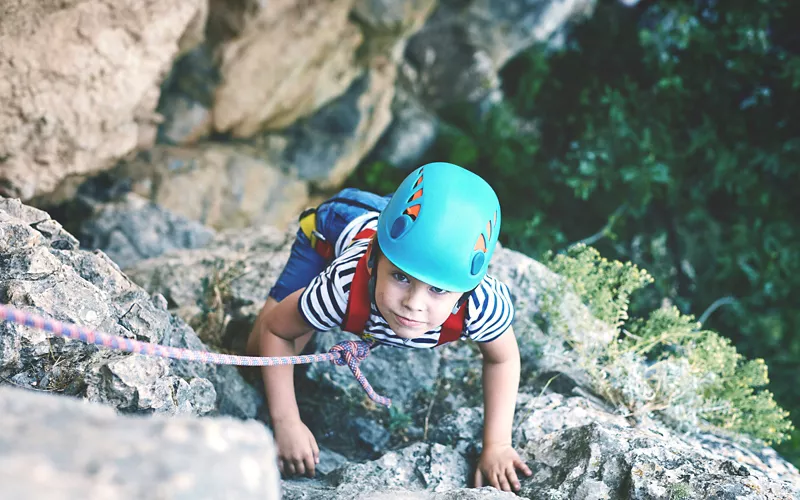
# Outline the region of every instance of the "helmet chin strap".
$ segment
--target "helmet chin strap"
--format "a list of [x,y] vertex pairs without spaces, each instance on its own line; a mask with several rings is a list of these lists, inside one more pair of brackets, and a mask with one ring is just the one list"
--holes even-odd
[[377,254],[373,245],[376,245],[378,249],[377,237],[370,242],[367,251],[369,254],[367,261],[367,266],[370,276],[368,283],[368,287],[371,303],[377,305],[375,294],[377,271]]

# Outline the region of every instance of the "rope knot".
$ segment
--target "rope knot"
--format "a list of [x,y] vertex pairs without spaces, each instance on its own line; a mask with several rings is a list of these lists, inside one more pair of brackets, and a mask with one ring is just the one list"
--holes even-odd
[[341,366],[349,364],[351,359],[354,359],[356,363],[359,363],[365,359],[370,353],[370,344],[364,341],[357,341],[349,340],[338,343],[328,351],[332,353],[336,352],[340,354],[332,361],[337,365]]

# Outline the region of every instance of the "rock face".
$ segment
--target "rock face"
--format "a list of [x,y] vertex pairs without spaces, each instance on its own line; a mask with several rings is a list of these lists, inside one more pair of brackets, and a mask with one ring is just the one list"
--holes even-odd
[[64,2],[48,0],[43,2],[12,2],[10,7],[4,6],[0,22],[0,72],[3,76],[0,91],[0,194],[30,198],[37,194],[50,192],[67,176],[94,172],[111,167],[116,160],[133,150],[153,144],[157,120],[153,112],[158,100],[160,82],[184,43],[196,41],[197,28],[204,24],[207,7],[203,0],[159,0],[108,2],[97,0]]
[[[152,296],[128,279],[105,254],[77,250],[77,240],[44,212],[24,205],[17,200],[0,198],[0,301],[63,321],[75,323],[91,329],[143,341],[201,350],[205,348],[190,327],[167,311],[167,302],[161,295]],[[74,395],[111,405],[125,412],[205,415],[219,413],[243,417],[253,417],[260,402],[254,389],[245,383],[234,368],[131,355],[49,335],[42,331],[4,321],[0,326],[0,379],[18,386]]]
[[[43,484],[28,463],[47,464],[42,473],[81,489],[98,463],[113,472],[133,459],[151,466],[140,471],[143,482],[157,476],[163,491],[219,491],[232,476],[243,499],[274,486],[274,449],[269,460],[251,461],[269,442],[261,424],[236,425],[206,418],[221,414],[253,418],[259,401],[255,391],[234,369],[130,355],[59,338],[10,323],[0,323],[0,383],[29,389],[20,396],[0,391],[0,476],[9,487],[40,493]],[[513,427],[513,443],[535,474],[522,480],[522,498],[635,499],[713,498],[790,499],[800,495],[800,472],[758,443],[707,434],[681,435],[650,419],[635,423],[582,390],[580,370],[563,344],[568,338],[607,343],[610,330],[594,320],[576,298],[564,296],[560,302],[566,326],[541,330],[535,315],[558,277],[532,259],[500,247],[490,272],[510,285],[518,311],[515,326],[523,351],[523,377]],[[221,233],[201,249],[177,250],[134,264],[129,274],[149,291],[139,288],[102,253],[76,250],[77,240],[43,212],[4,198],[0,202],[0,298],[3,302],[114,334],[171,345],[205,349],[189,323],[213,346],[237,349],[285,261],[295,232],[273,229]],[[327,364],[315,365],[300,378],[299,401],[303,417],[325,449],[316,479],[285,479],[280,483],[282,498],[393,498],[486,499],[514,497],[491,488],[469,489],[481,442],[482,422],[479,352],[463,341],[432,351],[376,350],[361,366],[376,389],[398,402],[392,411],[368,403],[346,369]],[[133,498],[140,482],[92,483],[102,497]],[[122,420],[68,400],[74,396],[147,418]],[[78,436],[81,451],[68,464],[62,459],[76,440],[50,438],[51,431],[59,436]],[[39,415],[75,432],[61,432],[52,423],[43,429],[18,415]],[[333,332],[318,336],[317,350],[326,350],[346,334]],[[225,466],[202,475],[205,457],[213,451]],[[535,375],[555,373],[572,381],[572,385],[545,384]],[[181,474],[186,460],[192,460],[194,476]],[[97,445],[85,435],[96,435],[98,426],[104,434]],[[144,436],[163,436],[154,448]],[[160,461],[146,459],[158,451]]]
[[217,90],[212,116],[214,129],[221,132],[230,131],[235,137],[248,137],[263,129],[279,129],[291,124],[299,117],[306,115],[345,90],[358,72],[354,65],[355,51],[362,41],[361,31],[347,21],[354,0],[312,1],[280,0],[266,4],[246,21],[240,34],[221,48],[220,61],[221,84]]
[[[165,156],[195,157],[201,172],[170,174],[159,199],[144,195],[167,209],[214,228],[231,220],[235,227],[261,224],[264,219],[281,226],[309,187],[334,190],[366,158],[383,160],[401,167],[412,166],[434,141],[438,127],[437,109],[447,104],[462,101],[478,103],[498,100],[499,69],[511,57],[533,44],[555,38],[573,19],[590,14],[595,0],[498,1],[372,0],[281,0],[276,2],[199,0],[187,2],[105,3],[95,0],[80,2],[47,2],[6,8],[0,22],[0,69],[6,77],[0,88],[0,100],[6,103],[0,116],[0,193],[34,200],[43,208],[74,198],[77,184],[136,152],[147,152],[157,142],[192,147],[202,141],[211,142],[194,150],[168,151]],[[264,185],[266,202],[257,201],[251,192],[216,190],[206,183],[185,207],[165,194],[185,191],[183,182],[214,179],[211,169],[219,176],[246,179],[244,186]],[[235,152],[217,146],[219,141],[236,138]],[[165,152],[156,148],[147,162],[157,164]]]
[[75,399],[0,386],[0,481],[3,485],[3,497],[22,500],[44,498],[63,499],[204,498],[278,499],[280,486],[274,448],[270,433],[257,422],[241,422],[230,418],[142,417],[119,416],[110,408],[95,404],[84,404]]
[[210,144],[191,148],[168,146],[158,146],[120,164],[105,176],[105,181],[95,181],[94,185],[108,184],[104,192],[99,186],[91,189],[101,201],[104,193],[131,191],[174,214],[218,230],[269,225],[281,228],[296,220],[298,215],[308,205],[308,187],[296,175],[286,174],[274,166],[279,163],[266,157],[252,148],[237,148],[220,144]]
[[537,42],[545,42],[556,34],[571,18],[591,14],[596,0],[558,0],[551,2],[536,0],[514,0],[510,1],[474,0],[469,2],[443,0],[437,10],[422,30],[409,40],[405,62],[404,73],[421,101],[437,110],[447,104],[463,101],[477,103],[498,91],[499,83],[498,71],[511,57]]
[[83,223],[79,237],[82,247],[101,250],[123,269],[141,260],[160,255],[173,249],[198,248],[207,244],[214,236],[214,231],[197,222],[175,214],[152,202],[148,201],[134,193],[129,193],[118,201],[99,205],[94,216]]

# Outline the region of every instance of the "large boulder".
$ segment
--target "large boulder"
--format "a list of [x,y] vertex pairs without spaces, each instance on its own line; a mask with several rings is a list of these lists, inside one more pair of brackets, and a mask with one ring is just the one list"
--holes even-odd
[[591,15],[596,0],[515,0],[511,1],[477,0],[466,2],[455,0],[443,0],[424,27],[409,40],[403,73],[414,92],[427,106],[438,109],[448,104],[462,102],[480,102],[499,90],[499,71],[510,58],[538,42],[546,42],[559,33],[572,18]]
[[197,248],[204,246],[213,238],[215,231],[197,222],[173,213],[159,205],[133,193],[128,193],[117,201],[92,205],[94,212],[92,216],[82,224],[78,236],[82,247],[102,251],[123,269],[141,260],[157,256],[174,249]]
[[384,60],[375,63],[352,83],[346,92],[310,116],[277,135],[285,141],[279,149],[273,147],[271,151],[279,151],[286,169],[297,172],[299,177],[319,187],[331,189],[341,185],[374,146],[392,119],[391,105],[395,90],[396,66]]
[[312,1],[281,0],[263,4],[242,23],[242,32],[219,48],[220,85],[216,90],[212,118],[214,130],[228,132],[237,137],[248,137],[263,129],[279,129],[293,123],[298,117],[305,116],[345,90],[358,73],[355,63],[355,52],[362,40],[361,32],[348,19],[354,0]]
[[208,4],[202,0],[129,0],[109,2],[99,0],[67,1],[48,0],[41,2],[14,2],[11,7],[4,7],[0,22],[0,103],[0,194],[28,199],[35,195],[50,192],[67,176],[87,174],[109,168],[119,158],[136,149],[153,143],[158,119],[154,113],[159,95],[159,86],[177,54],[198,41],[198,30],[204,23]]
[[297,219],[297,215],[308,204],[308,186],[295,175],[281,172],[278,162],[263,156],[256,149],[211,143],[190,147],[159,145],[117,165],[114,169],[97,178],[89,180],[80,190],[90,192],[98,201],[119,200],[120,194],[129,190],[172,213],[216,230],[264,226],[268,225],[283,228]]
[[[0,301],[28,311],[102,332],[143,341],[198,350],[207,349],[185,322],[169,313],[163,296],[149,294],[124,275],[116,264],[103,253],[79,250],[77,240],[44,212],[22,204],[19,200],[0,198]],[[1,322],[0,327],[0,379],[22,387],[68,394],[111,405],[124,412],[207,415],[219,413],[243,417],[254,417],[260,403],[258,393],[244,381],[235,368],[128,354],[50,335],[42,331],[10,322]]]
[[85,404],[74,398],[0,386],[0,480],[3,498],[22,500],[46,498],[59,499],[209,498],[278,499],[280,487],[274,447],[270,433],[258,422],[242,422],[231,418],[147,417],[120,416],[110,408],[95,404]]

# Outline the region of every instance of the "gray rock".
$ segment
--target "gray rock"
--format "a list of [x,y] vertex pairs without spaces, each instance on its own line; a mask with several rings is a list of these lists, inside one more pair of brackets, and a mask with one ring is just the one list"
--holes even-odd
[[365,161],[383,161],[392,166],[403,169],[413,169],[419,160],[434,142],[438,134],[439,120],[435,114],[428,110],[406,91],[402,87],[398,87],[392,105],[393,120]]
[[186,498],[230,498],[253,499],[279,498],[279,479],[272,436],[263,425],[255,422],[243,422],[230,418],[146,417],[118,416],[111,408],[82,402],[74,398],[0,386],[0,480],[3,498],[23,500],[45,498],[56,500],[82,498],[93,499]]
[[329,474],[326,479],[334,487],[349,485],[375,490],[401,487],[408,490],[427,490],[438,492],[464,487],[469,470],[469,466],[463,456],[451,448],[436,444],[417,443],[395,452],[389,452],[377,460],[361,464],[349,464],[338,469]]
[[391,437],[389,432],[383,427],[378,425],[373,421],[359,417],[355,419],[353,424],[359,439],[363,445],[367,447],[370,451],[377,452],[384,449]]
[[545,42],[557,35],[572,18],[586,16],[593,11],[595,0],[516,0],[512,1],[478,0],[468,1],[448,0],[442,2],[423,28],[409,40],[406,52],[406,65],[402,72],[416,95],[429,106],[439,109],[449,104],[463,102],[480,103],[499,90],[498,71],[510,58],[537,42]]
[[96,214],[82,225],[80,239],[84,248],[101,250],[123,269],[141,260],[157,256],[174,249],[199,248],[209,243],[215,234],[213,230],[197,222],[172,213],[133,193],[129,193],[117,201],[96,206]]
[[458,408],[444,417],[435,424],[431,433],[431,440],[452,447],[466,456],[477,456],[482,446],[483,408]]
[[324,476],[336,469],[347,463],[348,459],[343,455],[327,448],[323,446],[320,446],[320,451],[319,456],[320,460],[315,469],[318,475]]
[[490,487],[470,489],[465,486],[469,468],[464,458],[452,449],[441,445],[417,443],[397,451],[388,453],[377,460],[359,464],[346,464],[327,475],[324,480],[289,480],[282,483],[283,498],[287,500],[298,499],[349,499],[468,500],[517,498],[511,493],[502,492]]
[[158,142],[178,145],[193,142],[207,135],[211,130],[210,110],[213,105],[213,94],[220,81],[219,71],[212,59],[212,48],[205,42],[176,60],[170,73],[163,84],[157,112],[164,116],[158,130]]
[[[225,346],[243,346],[270,288],[279,275],[287,259],[294,236],[294,230],[286,232],[267,226],[244,231],[229,231],[221,233],[203,249],[177,251],[140,262],[125,271],[131,279],[153,293],[161,294],[166,298],[171,310],[194,328],[205,342]],[[219,292],[219,302],[214,302],[217,296],[215,290]],[[218,322],[218,315],[223,316],[223,320]]]
[[800,493],[797,483],[774,481],[751,469],[690,446],[671,436],[666,437],[654,432],[593,423],[544,435],[541,439],[531,440],[526,445],[524,455],[535,474],[523,480],[520,495],[527,498],[634,499],[672,498],[699,499],[711,498],[752,499],[793,499]]
[[280,134],[287,141],[279,153],[287,167],[298,174],[300,178],[322,187],[330,188],[341,185],[357,166],[361,159],[372,149],[391,121],[391,104],[393,99],[396,74],[395,65],[384,63],[371,68],[353,81],[346,92],[321,108],[309,117],[298,121]]
[[[164,310],[164,297],[153,297],[127,278],[115,263],[101,252],[54,248],[50,242],[63,241],[73,244],[75,240],[45,213],[22,205],[18,200],[0,199],[0,297],[3,302],[28,311],[109,334],[177,347],[206,350],[190,327]],[[125,412],[149,413],[153,412],[203,414],[225,413],[239,417],[254,417],[260,402],[258,393],[243,380],[234,367],[153,358],[100,348],[94,345],[50,335],[43,331],[3,321],[0,325],[0,381],[9,380],[24,387],[60,392],[110,404]]]

